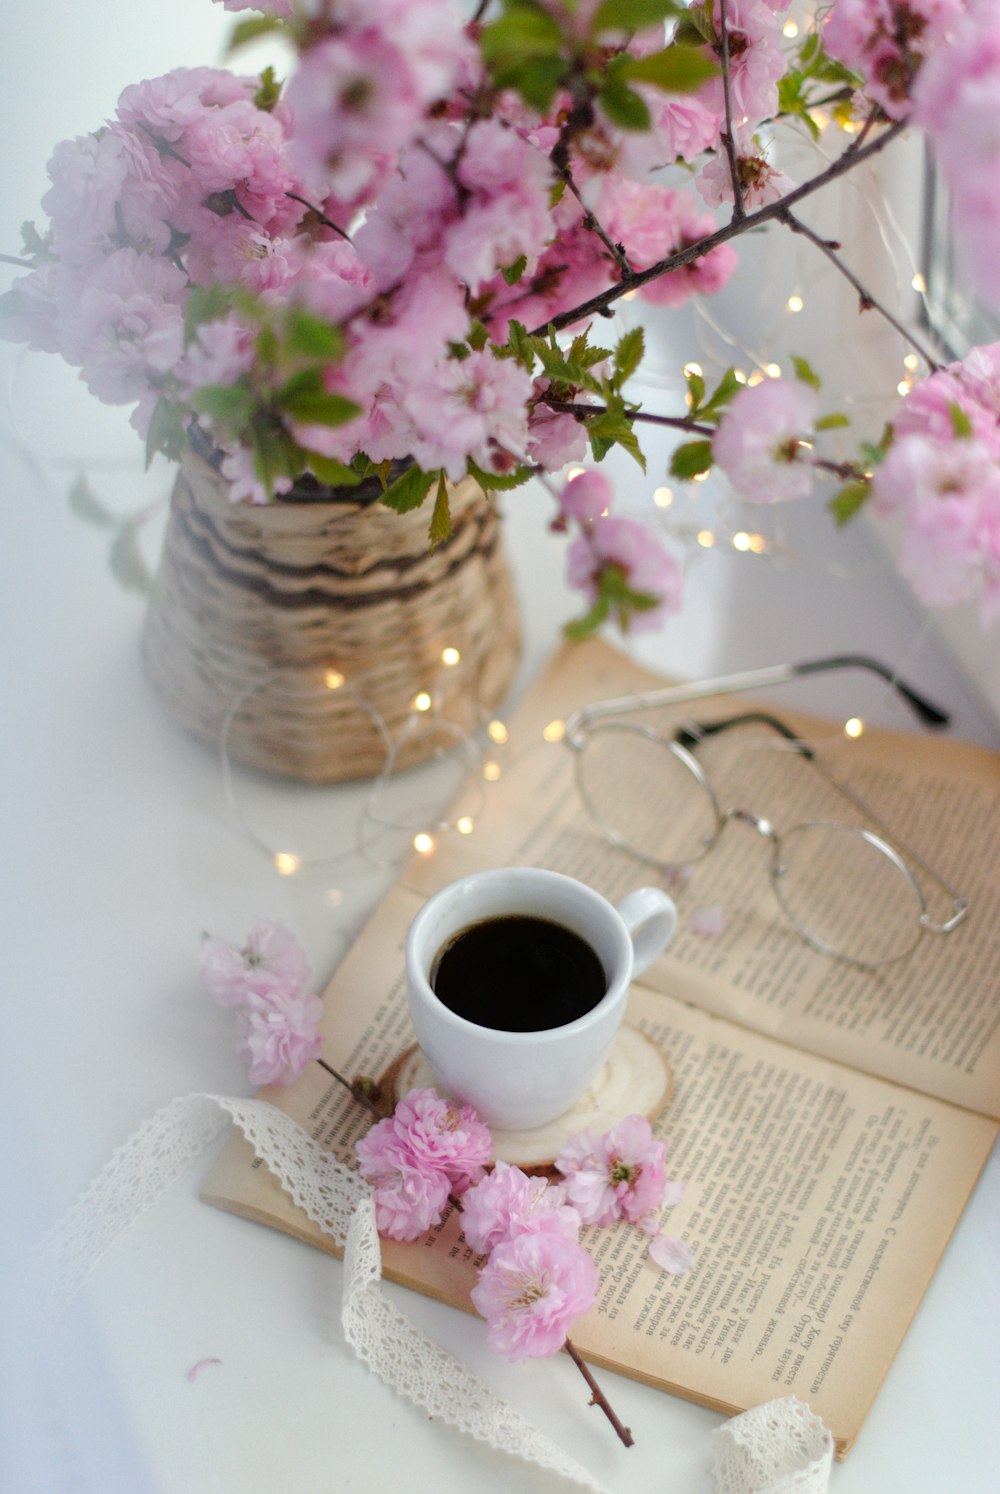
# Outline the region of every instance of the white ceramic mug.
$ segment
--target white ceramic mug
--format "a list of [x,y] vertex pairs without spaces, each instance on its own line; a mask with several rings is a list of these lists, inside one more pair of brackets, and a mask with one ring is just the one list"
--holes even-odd
[[[475,873],[445,887],[429,899],[412,923],[406,943],[406,967],[410,1015],[419,1045],[444,1091],[457,1100],[471,1104],[489,1125],[503,1130],[527,1130],[563,1115],[596,1078],[608,1056],[624,1016],[629,985],[669,943],[677,923],[676,905],[659,888],[641,887],[615,906],[588,886],[556,872],[531,868],[504,868]],[[592,947],[605,969],[607,992],[589,1012],[562,1026],[528,1032],[503,1030],[474,1024],[443,1005],[429,980],[435,959],[446,943],[462,930],[489,919],[518,914],[549,920],[570,929]]]

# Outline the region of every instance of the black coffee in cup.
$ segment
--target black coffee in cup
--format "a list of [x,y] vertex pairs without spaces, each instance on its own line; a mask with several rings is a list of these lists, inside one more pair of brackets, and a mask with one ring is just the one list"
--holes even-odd
[[582,936],[555,922],[530,915],[512,914],[484,920],[457,931],[437,953],[429,974],[430,985],[441,1002],[458,1015],[480,1026],[512,1032],[529,1032],[564,1026],[585,1014],[599,1003],[607,991],[607,976],[598,955]]

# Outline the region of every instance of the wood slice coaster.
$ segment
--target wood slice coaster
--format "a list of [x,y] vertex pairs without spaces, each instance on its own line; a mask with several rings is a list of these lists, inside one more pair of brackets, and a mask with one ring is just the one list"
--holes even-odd
[[[594,1083],[569,1111],[554,1121],[527,1131],[494,1131],[494,1158],[529,1170],[551,1167],[564,1142],[584,1128],[601,1134],[630,1114],[642,1113],[652,1121],[664,1109],[672,1088],[672,1073],[660,1050],[634,1026],[624,1023],[609,1058]],[[414,1088],[441,1087],[421,1050],[415,1045],[406,1051],[383,1078],[383,1086],[394,1102]]]

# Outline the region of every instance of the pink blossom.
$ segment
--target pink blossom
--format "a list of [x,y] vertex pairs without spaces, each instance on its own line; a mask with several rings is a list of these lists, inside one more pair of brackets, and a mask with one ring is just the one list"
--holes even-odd
[[[974,436],[1000,453],[1000,431],[996,401],[1000,392],[1000,381],[996,377],[987,349],[974,349],[967,359],[937,370],[912,388],[892,421],[894,438],[917,434],[948,444],[955,440],[955,411],[966,418]],[[981,355],[978,362],[973,359],[973,354]]]
[[296,993],[304,987],[310,973],[303,950],[293,934],[285,925],[272,920],[256,918],[253,922],[244,943],[238,946],[214,936],[206,936],[202,943],[199,964],[201,977],[208,991],[222,1006],[231,1007],[243,1004],[251,994],[260,994],[276,990]]
[[556,1167],[564,1174],[567,1199],[578,1211],[583,1223],[606,1225],[621,1217],[637,1224],[662,1206],[667,1180],[664,1143],[654,1139],[648,1119],[632,1114],[599,1138],[586,1131],[566,1143],[556,1160]]
[[[786,62],[781,47],[781,32],[772,7],[763,0],[729,0],[727,7],[729,34],[731,92],[735,118],[746,121],[752,131],[761,122],[774,116],[778,108],[777,82],[786,72]],[[724,116],[723,80],[719,75],[704,85],[698,96],[720,117]],[[721,10],[719,0],[714,1],[714,22],[717,38],[720,34]],[[717,41],[712,49],[717,61],[721,53],[721,43]]]
[[403,1241],[417,1239],[439,1222],[448,1202],[450,1183],[444,1171],[418,1166],[391,1117],[377,1123],[356,1145],[361,1175],[373,1184],[377,1229],[382,1236]]
[[144,395],[150,383],[173,369],[181,355],[183,344],[182,301],[187,287],[183,273],[167,260],[140,254],[122,247],[97,264],[82,285],[78,301],[65,307],[61,335],[63,353],[69,362],[79,364],[90,390],[108,404],[128,403]]
[[253,454],[248,447],[222,445],[223,458],[220,467],[221,474],[228,484],[230,502],[270,503],[276,494],[288,492],[292,486],[292,480],[286,476],[274,477],[270,488],[266,486],[256,470]]
[[288,1083],[299,1077],[308,1063],[318,1056],[323,1046],[318,1029],[323,1013],[322,1001],[314,995],[280,986],[273,986],[262,991],[251,992],[239,1013],[239,1032],[237,1052],[246,1065],[249,1079],[256,1084]]
[[592,524],[609,513],[614,497],[614,489],[605,474],[595,469],[588,469],[573,476],[568,480],[559,497],[560,512],[563,519],[571,519],[583,525]]
[[630,629],[637,632],[656,628],[664,617],[680,608],[683,577],[679,564],[652,529],[633,518],[601,518],[594,521],[585,533],[573,541],[567,555],[567,576],[569,584],[580,589],[594,602],[599,596],[602,571],[613,566],[622,572],[630,591],[657,599],[654,607],[633,612],[628,620]]
[[818,409],[818,397],[814,389],[798,380],[766,380],[739,390],[720,422],[712,443],[713,458],[742,497],[759,502],[771,502],[805,496],[812,489],[813,479],[811,465],[797,458],[801,443],[810,437]]
[[551,1230],[573,1240],[578,1239],[581,1220],[578,1213],[565,1203],[563,1190],[541,1177],[527,1175],[518,1168],[498,1160],[493,1168],[462,1197],[462,1227],[466,1241],[477,1254],[487,1254],[503,1241],[524,1233]]
[[454,481],[464,476],[468,457],[487,471],[505,472],[522,460],[528,440],[526,402],[533,389],[531,376],[513,360],[500,360],[485,348],[461,360],[448,359],[427,372],[424,378],[403,391],[402,403],[416,426],[411,454],[426,471],[443,468]]
[[[743,132],[736,132],[737,169],[743,205],[748,212],[779,200],[795,187],[795,182],[784,173],[770,164],[764,151],[753,136]],[[734,196],[730,166],[726,152],[720,149],[702,169],[697,179],[697,184],[706,202],[713,207],[733,202]]]
[[[221,0],[224,9],[229,12],[239,12],[249,9],[262,14],[276,17],[280,19],[292,19],[295,14],[294,0]],[[214,1],[219,4],[219,0]]]
[[[586,454],[588,447],[586,428],[575,416],[548,408],[543,402],[538,402],[529,414],[527,456],[532,463],[550,472],[557,472],[571,462],[579,462]],[[548,387],[548,380],[535,380],[536,395],[544,392]]]
[[413,1089],[397,1103],[393,1119],[395,1131],[404,1141],[409,1154],[420,1169],[443,1172],[454,1191],[461,1193],[482,1177],[484,1167],[492,1157],[493,1141],[489,1128],[481,1121],[473,1108],[467,1105],[459,1106],[443,1098],[433,1088]]
[[827,52],[864,77],[866,91],[892,118],[901,119],[909,113],[911,88],[925,58],[937,50],[946,53],[950,48],[941,44],[964,9],[964,0],[835,0],[824,21],[823,42]]
[[973,0],[958,23],[950,29],[946,44],[936,46],[922,66],[914,92],[914,118],[924,129],[949,191],[951,215],[960,252],[974,290],[993,306],[1000,306],[996,269],[996,245],[1000,229],[1000,133],[997,129],[997,98],[1000,87],[1000,14],[994,4]]
[[[642,270],[709,236],[716,226],[712,215],[701,212],[697,201],[690,192],[676,191],[654,184],[637,185],[623,180],[608,186],[602,205],[611,238],[621,242],[634,269]],[[691,294],[714,294],[724,286],[738,265],[737,253],[728,245],[721,245],[641,287],[640,293],[647,302],[675,307],[684,303]]]
[[254,359],[254,332],[233,314],[220,320],[202,324],[177,366],[176,373],[182,387],[188,392],[207,385],[234,385],[252,366]]
[[953,439],[947,443],[911,432],[893,442],[885,461],[876,469],[871,490],[875,513],[902,518],[904,530],[898,563],[901,572],[909,578],[919,598],[929,606],[950,606],[967,599],[978,599],[982,623],[987,626],[1000,612],[1000,470],[996,450],[973,438]]
[[222,107],[237,101],[252,98],[258,85],[255,79],[238,77],[224,70],[206,67],[176,69],[162,76],[128,86],[119,97],[116,112],[118,120],[127,127],[149,130],[164,143],[176,143],[188,127],[201,117],[206,108]]
[[491,1347],[514,1361],[529,1357],[546,1357],[561,1349],[575,1320],[595,1304],[600,1279],[592,1258],[583,1247],[558,1233],[546,1231],[522,1234],[497,1244],[470,1295],[475,1307],[488,1323],[487,1340]]

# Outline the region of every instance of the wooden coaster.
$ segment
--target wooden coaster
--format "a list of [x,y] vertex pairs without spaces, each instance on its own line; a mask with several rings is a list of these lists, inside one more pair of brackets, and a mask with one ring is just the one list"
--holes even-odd
[[[672,1086],[672,1073],[660,1050],[636,1028],[627,1023],[621,1027],[612,1052],[591,1088],[564,1115],[545,1125],[525,1131],[494,1131],[494,1158],[525,1168],[550,1168],[565,1141],[585,1128],[601,1134],[628,1115],[639,1113],[653,1121],[666,1105]],[[413,1045],[382,1079],[383,1086],[394,1102],[414,1088],[437,1087],[443,1090],[419,1047]]]

